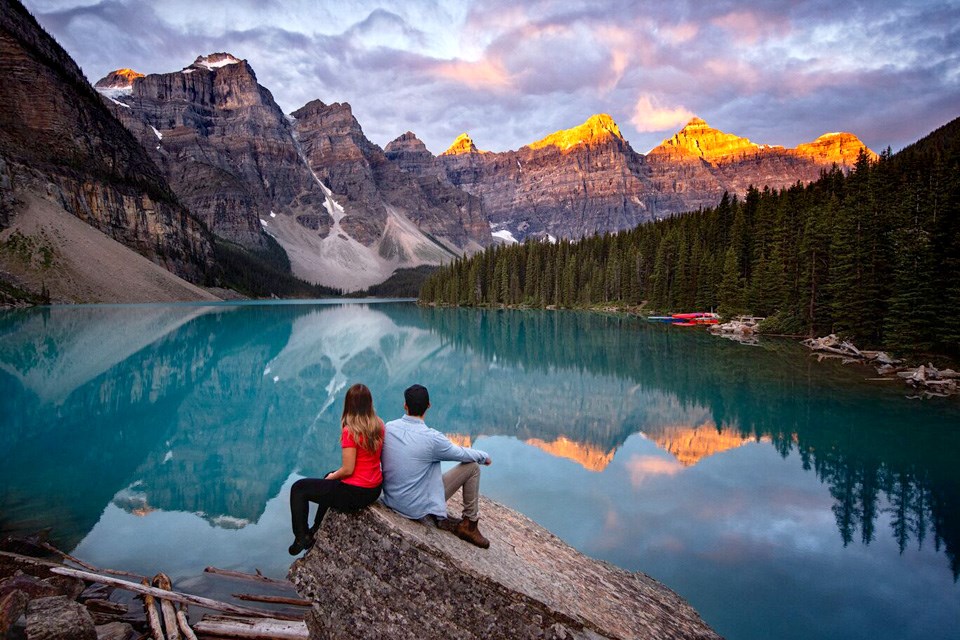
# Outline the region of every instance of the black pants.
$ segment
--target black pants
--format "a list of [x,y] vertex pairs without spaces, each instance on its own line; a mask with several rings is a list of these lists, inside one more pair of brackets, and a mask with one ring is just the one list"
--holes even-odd
[[381,486],[367,488],[346,484],[339,480],[332,480],[313,478],[304,478],[295,482],[290,491],[290,507],[293,533],[296,538],[304,538],[308,532],[307,521],[310,501],[318,504],[318,508],[314,521],[313,531],[317,531],[328,508],[332,508],[339,511],[356,511],[372,503],[380,496]]

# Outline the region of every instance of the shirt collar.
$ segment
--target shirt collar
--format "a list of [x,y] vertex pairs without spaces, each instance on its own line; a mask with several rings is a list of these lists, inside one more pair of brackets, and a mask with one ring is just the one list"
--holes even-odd
[[417,424],[425,424],[424,418],[412,416],[406,414],[400,419],[406,422]]

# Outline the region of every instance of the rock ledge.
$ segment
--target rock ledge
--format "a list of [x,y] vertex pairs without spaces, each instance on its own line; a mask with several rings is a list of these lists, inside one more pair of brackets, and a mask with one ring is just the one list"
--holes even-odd
[[313,549],[291,566],[290,577],[301,595],[315,602],[306,620],[312,638],[368,637],[413,638],[607,638],[716,639],[720,637],[702,621],[694,609],[674,592],[644,574],[632,573],[584,556],[524,516],[493,501],[481,499],[481,529],[491,541],[490,550],[477,549],[448,533],[408,520],[378,504],[357,514],[328,513]]

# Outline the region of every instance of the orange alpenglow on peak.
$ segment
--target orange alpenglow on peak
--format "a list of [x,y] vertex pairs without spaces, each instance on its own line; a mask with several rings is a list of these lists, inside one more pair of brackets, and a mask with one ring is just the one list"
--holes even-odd
[[580,145],[588,145],[607,141],[614,138],[622,140],[622,135],[615,121],[607,114],[595,114],[582,124],[570,129],[558,131],[538,141],[527,146],[531,149],[538,149],[550,146],[554,146],[564,151]]
[[650,151],[651,155],[661,155],[697,158],[710,163],[729,161],[770,153],[778,153],[806,158],[823,165],[835,164],[847,167],[853,166],[861,149],[865,150],[868,156],[873,159],[878,156],[852,133],[836,132],[824,134],[811,143],[803,143],[792,149],[777,145],[759,145],[746,138],[726,133],[712,127],[699,117],[694,117],[679,132]]
[[440,155],[457,155],[475,153],[485,153],[477,148],[470,136],[466,133],[463,133],[458,136],[447,150]]
[[746,152],[754,152],[760,147],[748,139],[726,133],[709,126],[704,120],[698,117],[694,117],[676,134],[671,138],[664,140],[662,144],[651,151],[651,154],[660,153],[677,153],[695,156],[710,162]]
[[871,150],[854,134],[845,132],[832,132],[820,136],[812,142],[798,145],[794,151],[798,155],[806,157],[823,164],[834,163],[839,165],[850,166],[854,165],[862,148],[871,160],[876,160],[878,156]]
[[118,76],[123,77],[127,79],[131,82],[135,79],[145,77],[144,74],[138,72],[134,70],[127,68],[123,68],[115,71],[113,73]]
[[140,73],[128,68],[122,68],[113,71],[96,83],[96,88],[123,88],[132,86],[136,79],[144,77],[144,74]]

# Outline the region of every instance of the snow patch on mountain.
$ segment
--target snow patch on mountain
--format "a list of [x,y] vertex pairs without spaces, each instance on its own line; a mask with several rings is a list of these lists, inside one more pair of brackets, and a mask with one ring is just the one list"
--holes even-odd
[[208,56],[199,56],[191,66],[203,68],[210,70],[218,69],[228,65],[240,63],[241,60],[228,53],[215,53]]
[[117,98],[132,95],[133,89],[132,84],[131,86],[119,87],[96,87],[96,90],[102,95],[116,102]]

